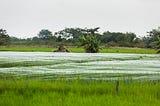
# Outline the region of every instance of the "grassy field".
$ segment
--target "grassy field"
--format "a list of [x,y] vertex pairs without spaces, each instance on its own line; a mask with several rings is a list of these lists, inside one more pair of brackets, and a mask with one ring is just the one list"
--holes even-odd
[[[117,47],[113,47],[111,48],[102,48],[100,51],[100,53],[129,53],[144,54],[155,54],[156,52],[156,50],[151,49],[135,48],[131,48]],[[18,46],[8,47],[2,47],[1,45],[0,50],[1,51],[13,51],[28,52],[51,52],[55,50],[56,50],[56,48],[46,47],[31,47],[23,46],[25,47],[21,46],[17,47]],[[83,53],[86,51],[82,48],[70,47],[68,48],[71,52],[76,53]]]
[[116,93],[115,86],[116,85],[115,81],[96,81],[92,80],[88,81],[80,80],[73,80],[68,81],[64,80],[52,81],[30,80],[19,79],[17,80],[1,79],[0,82],[0,106],[83,106],[117,106],[159,106],[160,104],[160,91],[159,93],[160,86],[160,82],[158,81],[145,81],[141,82],[135,81],[120,81],[118,94]]

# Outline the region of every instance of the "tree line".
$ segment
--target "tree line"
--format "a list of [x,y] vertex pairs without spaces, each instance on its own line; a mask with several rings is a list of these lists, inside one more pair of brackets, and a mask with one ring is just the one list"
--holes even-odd
[[12,37],[8,35],[6,30],[2,29],[0,29],[0,44],[1,46],[16,45],[40,45],[45,45],[55,47],[59,45],[74,46],[82,46],[86,47],[88,41],[89,42],[92,44],[87,46],[96,46],[100,45],[106,47],[112,46],[131,47],[153,48],[160,49],[160,27],[156,28],[158,29],[153,29],[150,31],[146,33],[148,34],[144,37],[139,38],[135,33],[129,32],[124,33],[120,32],[115,32],[105,31],[104,33],[100,34],[98,31],[99,27],[96,28],[66,28],[57,32],[53,33],[47,29],[42,29],[37,35],[37,36],[31,38],[21,39],[16,37]]

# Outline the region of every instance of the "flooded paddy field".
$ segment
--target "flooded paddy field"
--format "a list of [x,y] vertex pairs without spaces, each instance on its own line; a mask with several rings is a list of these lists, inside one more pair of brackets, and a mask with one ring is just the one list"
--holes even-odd
[[32,78],[53,79],[84,79],[105,80],[130,79],[137,80],[137,79],[152,80],[160,80],[160,55],[156,54],[127,54],[105,53],[62,53],[40,52],[0,52],[0,72],[1,76],[12,75],[12,76],[23,77]]

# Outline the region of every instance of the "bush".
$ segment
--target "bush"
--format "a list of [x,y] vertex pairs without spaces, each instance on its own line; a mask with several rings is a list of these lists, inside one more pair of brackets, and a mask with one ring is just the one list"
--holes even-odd
[[100,46],[100,42],[98,40],[96,35],[88,34],[87,36],[83,36],[81,37],[82,45],[80,46],[84,46],[86,52],[89,53],[95,53],[99,52]]

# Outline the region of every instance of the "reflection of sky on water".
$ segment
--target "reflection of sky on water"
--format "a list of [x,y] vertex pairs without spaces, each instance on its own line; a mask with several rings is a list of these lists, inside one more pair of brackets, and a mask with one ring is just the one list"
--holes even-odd
[[[155,53],[154,55],[148,54],[150,55],[144,54],[125,54],[105,53],[97,53],[93,54],[81,53],[60,53],[40,52],[0,52],[0,63],[18,62],[29,61],[43,61],[52,62],[60,62],[60,64],[56,64],[43,66],[21,67],[1,68],[0,67],[0,72],[3,73],[13,73],[17,75],[24,75],[45,74],[75,74],[94,73],[99,74],[103,73],[110,74],[120,73],[129,74],[145,74],[149,75],[151,74],[155,74],[159,75],[160,73],[160,55],[156,55]],[[150,75],[148,78],[152,78]],[[143,78],[145,77],[137,77],[139,78]]]

